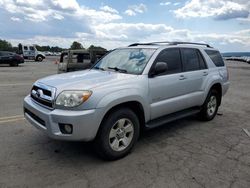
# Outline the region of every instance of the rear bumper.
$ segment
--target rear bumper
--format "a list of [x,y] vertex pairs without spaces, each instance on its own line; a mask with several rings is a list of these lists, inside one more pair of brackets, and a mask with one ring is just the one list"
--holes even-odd
[[[56,109],[52,110],[47,109],[34,102],[30,96],[27,96],[24,100],[24,115],[27,120],[34,126],[46,134],[50,137],[54,139],[62,140],[83,141],[89,141],[94,139],[98,130],[102,118],[101,113],[102,115],[102,109],[95,109],[79,111],[73,111]],[[71,124],[73,128],[73,134],[63,134],[60,130],[59,123],[66,124]]]

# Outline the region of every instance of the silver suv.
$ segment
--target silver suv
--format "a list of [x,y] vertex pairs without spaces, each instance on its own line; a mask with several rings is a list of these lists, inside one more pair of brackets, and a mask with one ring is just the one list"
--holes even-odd
[[24,100],[24,113],[27,120],[50,137],[55,139],[77,141],[89,141],[93,140],[100,154],[107,159],[113,160],[123,157],[129,153],[134,146],[139,136],[140,130],[153,128],[196,113],[203,120],[212,120],[216,115],[223,96],[229,88],[228,72],[219,51],[206,44],[179,42],[153,42],[143,44],[139,43],[133,44],[128,47],[113,50],[96,63],[91,69],[82,71],[51,76],[41,79],[34,83],[31,92]]

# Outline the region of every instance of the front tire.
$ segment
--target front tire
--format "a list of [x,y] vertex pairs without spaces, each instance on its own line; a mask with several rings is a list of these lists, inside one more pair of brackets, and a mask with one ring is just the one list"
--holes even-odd
[[213,89],[209,93],[204,104],[203,105],[201,110],[199,114],[200,119],[204,121],[208,121],[212,120],[216,116],[218,109],[219,105],[219,101],[220,97],[217,91]]
[[109,160],[115,160],[123,157],[129,154],[132,149],[137,141],[139,136],[139,122],[138,118],[134,112],[128,108],[121,108],[114,111],[107,116],[102,123],[95,142],[96,150],[104,159]]
[[43,61],[43,57],[40,55],[39,54],[36,58],[36,61],[41,62]]

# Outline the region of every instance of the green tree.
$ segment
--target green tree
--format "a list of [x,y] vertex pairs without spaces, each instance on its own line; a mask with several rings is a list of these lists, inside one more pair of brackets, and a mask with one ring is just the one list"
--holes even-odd
[[99,46],[90,45],[88,49],[88,50],[92,51],[91,50],[106,51],[108,50],[104,48]]
[[70,49],[84,49],[82,44],[76,41],[74,41],[71,46]]
[[9,41],[3,40],[0,39],[0,50],[5,51],[12,51],[12,47],[11,43],[7,42]]

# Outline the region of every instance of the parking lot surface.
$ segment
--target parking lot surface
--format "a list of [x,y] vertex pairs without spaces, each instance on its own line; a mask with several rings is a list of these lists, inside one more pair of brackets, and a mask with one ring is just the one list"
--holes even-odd
[[23,117],[22,106],[23,99],[30,91],[32,83],[39,78],[56,73],[58,69],[51,58],[43,62],[26,62],[18,67],[0,66],[0,183],[0,187],[95,187],[99,188],[110,187],[158,187],[189,187],[193,188],[200,187],[250,187],[250,138],[242,129],[244,128],[250,130],[250,65],[245,63],[227,62],[229,69],[231,86],[222,103],[219,113],[213,121],[207,122],[200,122],[195,116],[173,122],[161,127],[143,133],[134,150],[131,154],[120,160],[112,162],[104,161],[97,157],[90,144],[79,142],[65,142],[52,140],[48,138],[41,132],[32,127]]

